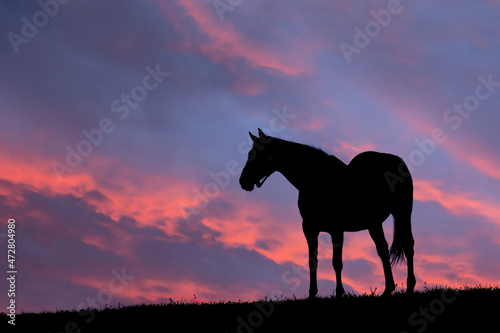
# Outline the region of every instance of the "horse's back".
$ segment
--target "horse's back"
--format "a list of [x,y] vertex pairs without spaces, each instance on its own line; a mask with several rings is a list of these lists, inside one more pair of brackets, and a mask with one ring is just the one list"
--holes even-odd
[[387,153],[383,153],[374,151],[367,151],[359,154],[354,157],[348,164],[349,168],[358,170],[364,170],[371,173],[374,172],[378,172],[386,170],[390,170],[398,167],[400,163],[404,163],[401,158],[395,155]]
[[368,151],[359,154],[353,158],[348,165],[348,169],[351,174],[351,177],[356,177],[365,180],[370,180],[378,182],[378,183],[387,185],[387,175],[396,175],[404,179],[411,179],[411,176],[405,163],[400,157],[392,154],[372,151]]
[[[384,201],[397,199],[406,194],[412,196],[413,185],[411,176],[405,163],[400,157],[392,154],[369,151],[361,153],[354,157],[348,165],[349,178],[354,185],[355,191],[359,192],[361,196],[376,198],[382,203]],[[394,186],[394,182],[397,182],[396,186]]]

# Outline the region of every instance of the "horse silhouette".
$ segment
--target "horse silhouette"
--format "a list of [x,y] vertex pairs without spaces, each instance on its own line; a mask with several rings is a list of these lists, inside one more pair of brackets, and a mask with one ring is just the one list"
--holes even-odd
[[[385,277],[385,290],[382,295],[387,296],[395,290],[395,286],[391,266],[406,259],[408,271],[407,282],[407,293],[413,292],[416,281],[413,268],[414,241],[411,229],[411,216],[413,201],[413,181],[407,166],[399,156],[371,151],[360,153],[347,165],[337,158],[317,148],[268,136],[258,129],[259,137],[249,133],[253,143],[239,181],[243,190],[252,191],[255,185],[260,188],[268,177],[275,171],[280,172],[299,191],[298,205],[302,220],[302,228],[308,245],[310,278],[309,298],[314,298],[317,294],[317,269],[318,237],[320,232],[326,232],[331,235],[333,246],[333,257],[332,262],[336,277],[336,296],[342,296],[345,292],[342,284],[341,273],[343,267],[342,256],[344,232],[354,232],[368,229],[382,263]],[[394,220],[394,239],[389,251],[382,224],[392,213]]]

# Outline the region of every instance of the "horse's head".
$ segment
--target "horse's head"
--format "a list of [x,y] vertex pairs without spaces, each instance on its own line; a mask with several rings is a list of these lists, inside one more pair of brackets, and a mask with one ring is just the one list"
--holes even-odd
[[239,181],[242,188],[247,191],[252,191],[255,184],[259,189],[264,182],[275,170],[273,167],[273,159],[274,157],[271,151],[270,144],[273,138],[264,134],[261,129],[258,129],[259,137],[257,137],[250,133],[249,134],[254,144],[248,155],[248,159],[240,177]]

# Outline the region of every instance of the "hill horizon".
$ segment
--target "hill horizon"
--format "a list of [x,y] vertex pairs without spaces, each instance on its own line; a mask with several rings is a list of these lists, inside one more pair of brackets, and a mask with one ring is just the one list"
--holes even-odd
[[389,297],[376,296],[376,289],[370,294],[357,295],[349,294],[343,298],[324,297],[311,300],[299,298],[290,298],[274,300],[263,299],[249,302],[193,302],[172,300],[168,303],[125,306],[118,305],[99,309],[88,308],[81,311],[64,310],[55,312],[23,313],[16,315],[16,326],[26,328],[35,328],[39,331],[58,332],[96,332],[122,329],[126,330],[154,328],[167,322],[173,327],[181,327],[182,331],[235,332],[262,332],[302,328],[307,329],[324,327],[332,320],[331,324],[339,324],[337,331],[361,331],[369,329],[385,329],[385,332],[439,332],[455,330],[462,331],[466,328],[486,328],[494,325],[495,315],[499,310],[500,286],[465,286],[458,288],[426,288],[409,295],[399,292]]

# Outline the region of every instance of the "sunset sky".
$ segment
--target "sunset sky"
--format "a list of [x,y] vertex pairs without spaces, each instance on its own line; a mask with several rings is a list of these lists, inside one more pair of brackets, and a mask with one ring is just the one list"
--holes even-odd
[[[250,300],[278,295],[304,297],[308,291],[307,249],[297,205],[297,190],[280,174],[273,174],[262,188],[246,193],[237,182],[250,146],[248,132],[261,128],[269,135],[316,146],[348,163],[358,152],[373,150],[400,155],[410,167],[414,180],[413,228],[417,286],[500,284],[500,37],[500,1],[398,1],[198,0],[95,1],[4,1],[0,6],[1,55],[0,98],[0,240],[2,267],[6,267],[7,219],[16,218],[17,302],[20,311],[68,309],[119,304],[166,302],[170,299],[191,301]],[[347,291],[362,293],[384,288],[382,265],[367,231],[345,234],[343,281]],[[330,295],[335,288],[330,238],[323,234],[320,238],[319,295]],[[399,289],[406,281],[406,266],[393,269]],[[384,224],[387,240],[392,243],[392,216]],[[8,290],[6,279],[1,279],[0,289]]]

